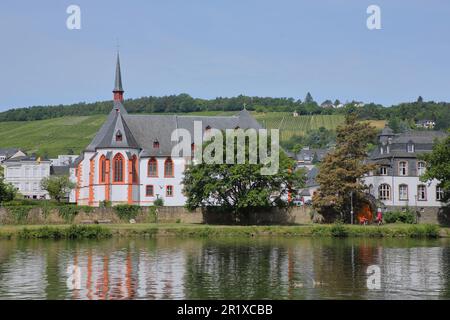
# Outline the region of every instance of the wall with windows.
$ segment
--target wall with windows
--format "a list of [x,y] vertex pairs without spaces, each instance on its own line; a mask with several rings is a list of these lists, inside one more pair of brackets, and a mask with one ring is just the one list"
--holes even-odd
[[50,161],[22,161],[18,162],[7,162],[3,163],[5,180],[15,186],[20,193],[26,198],[35,199],[49,199],[49,196],[47,192],[41,188],[41,183],[42,179],[50,176]]
[[369,176],[364,179],[367,186],[370,186],[371,194],[377,199],[381,200],[386,206],[415,207],[439,207],[443,204],[439,201],[442,194],[438,188],[438,181],[436,180],[426,183],[421,182],[418,176]]
[[[141,185],[140,192],[140,201],[141,205],[152,205],[156,199],[161,198],[164,200],[164,205],[169,206],[184,206],[186,199],[182,192],[183,187],[182,182],[186,162],[184,158],[154,157],[156,158],[140,158],[140,181]],[[153,194],[148,194],[147,191],[153,191]]]

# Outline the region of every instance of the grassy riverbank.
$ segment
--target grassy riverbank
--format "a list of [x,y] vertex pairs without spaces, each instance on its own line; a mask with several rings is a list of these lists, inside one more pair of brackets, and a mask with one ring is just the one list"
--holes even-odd
[[417,225],[395,224],[379,226],[366,226],[344,225],[306,225],[284,226],[224,226],[193,224],[112,224],[110,225],[60,225],[44,226],[40,225],[16,226],[0,226],[0,239],[80,239],[84,238],[93,239],[116,237],[149,237],[166,236],[189,237],[249,237],[262,236],[301,237],[305,236],[310,237],[398,237],[427,238],[450,237],[450,229],[431,225]]

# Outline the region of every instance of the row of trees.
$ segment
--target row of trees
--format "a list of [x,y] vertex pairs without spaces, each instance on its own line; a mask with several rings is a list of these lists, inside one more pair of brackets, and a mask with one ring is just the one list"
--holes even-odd
[[[349,102],[344,108],[323,108],[314,100],[309,92],[303,100],[291,98],[253,97],[241,95],[229,98],[219,97],[212,99],[204,99],[194,98],[186,94],[173,95],[160,97],[145,97],[134,99],[129,99],[125,101],[129,113],[182,113],[200,111],[234,111],[241,110],[245,105],[247,109],[262,112],[297,112],[302,115],[319,114],[348,114],[357,110],[360,119],[383,119],[387,120],[394,118],[401,120],[407,120],[411,123],[423,119],[435,120],[437,124],[437,129],[444,129],[450,127],[450,103],[442,102],[437,103],[432,101],[426,102],[420,97],[416,102],[399,104],[386,108],[379,104],[370,103],[361,107]],[[0,121],[24,121],[39,120],[67,116],[78,116],[110,113],[111,107],[111,101],[102,101],[91,103],[80,103],[69,105],[45,106],[37,106],[26,108],[13,109],[0,113]],[[341,104],[337,99],[333,104]],[[326,100],[327,104],[331,104],[331,100]]]

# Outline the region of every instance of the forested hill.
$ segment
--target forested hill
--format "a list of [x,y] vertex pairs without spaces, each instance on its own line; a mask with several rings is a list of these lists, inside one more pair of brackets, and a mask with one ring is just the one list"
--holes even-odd
[[[156,97],[152,96],[126,100],[124,103],[129,113],[181,113],[201,111],[234,111],[241,110],[245,104],[247,109],[263,112],[291,112],[296,111],[301,115],[313,115],[320,114],[324,115],[337,114],[343,114],[357,108],[361,119],[372,119],[414,122],[418,120],[429,119],[436,121],[436,129],[445,129],[450,127],[450,103],[442,102],[425,101],[420,97],[416,102],[404,103],[388,107],[372,103],[366,104],[362,107],[355,107],[356,103],[349,103],[343,108],[322,107],[313,100],[309,92],[303,101],[289,98],[253,97],[240,95],[236,97],[226,98],[205,99],[193,98],[187,94]],[[0,122],[13,121],[26,121],[39,120],[69,116],[83,116],[101,114],[106,114],[111,111],[112,101],[101,101],[92,103],[80,103],[69,105],[45,106],[35,106],[27,108],[13,109],[0,113]],[[341,104],[338,100],[333,103],[328,99],[324,105]]]

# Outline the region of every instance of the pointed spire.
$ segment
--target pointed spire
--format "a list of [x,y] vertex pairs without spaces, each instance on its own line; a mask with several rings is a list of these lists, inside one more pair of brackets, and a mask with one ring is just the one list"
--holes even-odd
[[121,71],[120,62],[119,51],[117,54],[116,70],[115,77],[115,86],[113,91],[114,95],[114,101],[123,101],[123,95],[124,91],[122,86]]

